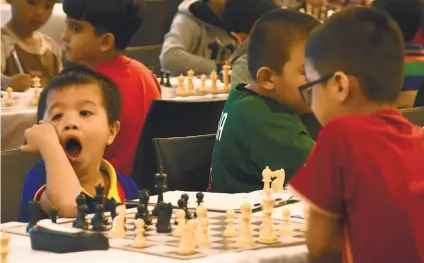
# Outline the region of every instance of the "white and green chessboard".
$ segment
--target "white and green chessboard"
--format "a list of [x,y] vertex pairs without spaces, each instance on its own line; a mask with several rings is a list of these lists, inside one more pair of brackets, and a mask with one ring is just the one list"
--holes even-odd
[[[134,223],[135,220],[136,208],[132,208],[126,211],[126,238],[109,238],[110,248],[125,250],[176,259],[192,259],[210,256],[222,253],[237,252],[245,250],[253,250],[274,247],[286,247],[304,244],[305,242],[304,233],[299,230],[302,224],[298,222],[290,222],[293,229],[292,233],[285,236],[279,236],[279,243],[271,245],[266,245],[258,243],[259,237],[259,228],[262,221],[262,217],[252,216],[251,219],[253,234],[256,244],[250,248],[239,248],[235,246],[237,238],[225,238],[221,235],[226,227],[226,214],[217,212],[208,211],[207,216],[209,220],[209,235],[212,245],[208,248],[197,249],[195,254],[186,256],[177,254],[180,238],[172,236],[172,233],[162,234],[156,232],[156,217],[153,218],[153,223],[148,228],[144,235],[148,244],[148,248],[138,249],[132,246],[136,235]],[[13,227],[6,229],[10,233],[28,236],[25,225],[20,226]],[[62,226],[72,228],[73,219],[67,219],[58,219],[57,223]],[[283,221],[277,219],[273,219],[275,230],[278,231]],[[175,213],[176,209],[174,209],[171,224],[175,230]],[[92,215],[88,215],[86,220],[90,223]],[[111,218],[105,213],[109,220],[109,224],[108,228],[110,228]],[[238,222],[239,213],[234,221]],[[106,236],[109,231],[105,231]]]

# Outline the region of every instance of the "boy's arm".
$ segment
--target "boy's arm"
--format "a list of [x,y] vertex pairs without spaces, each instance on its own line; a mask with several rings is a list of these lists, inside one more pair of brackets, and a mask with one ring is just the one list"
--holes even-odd
[[27,143],[23,148],[24,151],[39,151],[45,164],[46,182],[46,187],[40,189],[37,194],[40,196],[40,203],[42,211],[47,213],[52,205],[58,208],[60,216],[67,217],[71,217],[76,216],[77,212],[75,198],[83,191],[77,176],[66,155],[60,143],[55,129],[53,125],[47,122],[41,124],[35,125],[25,131],[25,139]]
[[283,126],[277,124],[264,128],[258,128],[255,132],[251,143],[251,156],[252,164],[261,171],[267,166],[269,166],[271,170],[283,169],[285,170],[286,182],[291,179],[291,178],[301,165],[303,165],[307,158],[314,144],[314,140],[302,129],[300,129],[296,124],[291,127],[291,123],[288,123]]
[[171,71],[173,75],[177,75],[182,74],[186,75],[188,70],[192,70],[198,74],[210,74],[212,71],[217,70],[217,66],[216,61],[196,55],[191,53],[200,41],[202,28],[192,19],[183,14],[177,14],[174,19],[170,28],[170,32],[166,34],[160,57],[161,66],[165,69]]
[[334,132],[328,132],[328,126],[322,130],[315,146],[305,165],[296,173],[290,183],[290,189],[296,195],[306,202],[310,209],[310,214],[307,233],[307,244],[311,257],[316,258],[322,258],[328,255],[341,253],[342,226],[343,200],[343,186],[342,162],[343,157],[337,149],[347,144],[339,135]]

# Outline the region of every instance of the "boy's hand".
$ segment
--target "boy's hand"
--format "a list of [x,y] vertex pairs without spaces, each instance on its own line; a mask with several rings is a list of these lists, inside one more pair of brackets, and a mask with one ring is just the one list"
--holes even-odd
[[31,87],[32,83],[32,79],[30,75],[18,73],[19,74],[15,74],[12,78],[10,85],[13,90],[17,92],[23,92],[27,90]]
[[46,121],[43,121],[39,124],[35,124],[30,128],[26,129],[24,136],[24,144],[21,148],[22,151],[35,153],[40,152],[40,146],[51,145],[51,142],[55,143],[55,142],[59,143],[59,139],[55,128],[52,124]]

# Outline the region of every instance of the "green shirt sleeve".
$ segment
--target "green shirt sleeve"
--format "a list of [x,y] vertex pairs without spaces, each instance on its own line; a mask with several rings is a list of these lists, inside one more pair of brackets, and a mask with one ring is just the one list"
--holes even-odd
[[[286,178],[285,182],[286,184],[302,164],[303,165],[307,158],[314,144],[314,140],[310,136],[303,125],[300,120],[293,121],[289,121],[282,123],[269,125],[266,127],[255,129],[251,144],[251,164],[253,169],[261,171],[267,166],[269,166],[271,170],[285,169]],[[258,176],[262,181],[262,174],[258,172]]]

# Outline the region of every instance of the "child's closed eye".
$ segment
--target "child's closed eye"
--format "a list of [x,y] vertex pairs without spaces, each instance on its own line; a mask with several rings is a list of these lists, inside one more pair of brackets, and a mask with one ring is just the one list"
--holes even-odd
[[82,111],[81,110],[80,115],[83,116],[87,117],[92,115],[93,113],[89,111]]
[[63,114],[59,113],[60,114],[54,114],[52,118],[50,119],[53,121],[60,120],[58,119],[62,118]]

